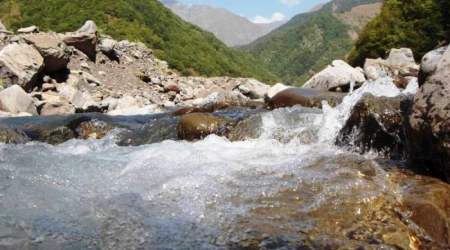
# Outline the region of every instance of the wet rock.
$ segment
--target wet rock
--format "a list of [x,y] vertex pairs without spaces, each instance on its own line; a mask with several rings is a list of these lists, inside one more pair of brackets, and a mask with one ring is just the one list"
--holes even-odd
[[0,125],[0,141],[1,143],[10,144],[20,144],[25,143],[29,141],[29,139],[24,132],[17,128],[13,128],[9,126],[1,124]]
[[414,177],[412,183],[408,183],[401,198],[402,203],[411,213],[409,219],[422,228],[430,236],[435,240],[444,246],[450,246],[450,186],[447,184],[435,179],[420,177]]
[[96,55],[96,48],[98,40],[98,37],[96,32],[97,30],[95,23],[91,21],[87,21],[84,26],[77,31],[76,32],[68,33],[62,36],[63,41],[69,46],[73,46],[85,54],[91,59],[95,59]]
[[219,130],[220,126],[224,125],[227,121],[227,119],[220,117],[213,116],[208,114],[200,113],[191,113],[193,114],[188,114],[181,117],[178,128],[178,139],[182,140],[186,140],[190,141],[202,139],[211,134],[215,134]]
[[450,83],[450,49],[448,48],[437,65],[435,71],[427,80],[416,95],[406,125],[406,131],[408,146],[408,157],[412,165],[416,170],[429,173],[450,182]]
[[44,71],[48,73],[56,72],[65,68],[70,60],[68,51],[66,45],[58,36],[49,34],[32,34],[23,36],[23,39],[37,49],[43,57],[45,66]]
[[25,44],[10,44],[0,51],[0,77],[5,87],[17,84],[22,87],[25,91],[31,91],[38,79],[38,75],[44,69],[44,59],[36,49],[29,45]]
[[227,136],[227,138],[231,141],[243,141],[247,140],[256,139],[260,137],[262,132],[262,116],[260,115],[254,115],[250,117],[239,122],[230,132]]
[[422,86],[426,81],[429,75],[433,73],[436,68],[436,67],[442,56],[445,52],[449,46],[445,46],[429,52],[422,58],[420,67],[419,76],[419,86]]
[[290,88],[280,92],[276,95],[269,101],[268,106],[271,109],[275,109],[295,106],[296,105],[300,105],[304,107],[318,108],[322,109],[322,101],[327,101],[330,106],[334,107],[341,103],[343,98],[345,97],[345,94],[307,89],[301,88]]
[[81,123],[76,130],[79,139],[101,139],[104,137],[111,131],[112,127],[107,124],[106,122],[93,119],[93,120]]
[[18,33],[21,34],[35,33],[39,33],[39,28],[35,26],[29,26],[31,27],[22,28],[18,29]]
[[281,83],[277,83],[268,90],[266,96],[264,97],[268,100],[269,100],[274,97],[274,96],[280,92],[285,90],[291,87],[289,86],[285,86],[285,85]]
[[4,110],[13,114],[17,114],[23,112],[25,112],[33,115],[37,115],[36,107],[33,100],[19,85],[14,85],[0,92],[0,110]]
[[394,98],[389,98],[383,97],[377,98],[370,94],[366,94],[354,107],[349,118],[340,132],[336,142],[336,144],[358,152],[362,154],[372,150],[381,154],[388,158],[395,159],[402,159],[404,156],[404,132],[403,128],[404,120],[404,116],[401,108],[402,102],[410,101],[411,97],[401,96]]
[[55,128],[49,129],[45,129],[39,139],[39,141],[54,145],[60,144],[72,139],[73,139],[77,138],[75,132],[68,127],[66,126],[60,126]]
[[157,118],[150,122],[144,125],[141,129],[135,130],[129,132],[120,136],[120,140],[117,144],[120,146],[137,146],[161,142],[167,140],[178,140],[178,127],[181,117],[177,116],[171,116],[165,117]]
[[333,90],[337,88],[345,89],[349,89],[351,83],[354,82],[357,86],[366,81],[364,75],[358,70],[352,67],[343,61],[339,60],[335,60],[332,64],[322,71],[314,76],[307,82],[301,88],[309,89],[327,91]]

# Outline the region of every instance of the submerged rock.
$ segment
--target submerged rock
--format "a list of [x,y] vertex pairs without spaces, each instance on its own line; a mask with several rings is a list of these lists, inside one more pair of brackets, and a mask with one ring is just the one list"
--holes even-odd
[[181,117],[178,128],[178,139],[183,140],[188,140],[190,141],[202,139],[211,134],[215,134],[221,126],[225,124],[228,120],[224,118],[202,113],[191,113],[193,114],[188,114]]
[[404,157],[404,129],[403,131],[404,115],[402,112],[402,103],[409,103],[411,98],[406,96],[400,96],[393,98],[382,97],[378,98],[370,94],[366,94],[354,107],[349,118],[341,130],[337,139],[336,144],[357,151],[362,154],[372,150],[380,153],[388,158],[401,159]]
[[406,130],[408,146],[408,157],[414,168],[422,172],[426,172],[450,182],[450,83],[450,48],[448,48],[437,65],[435,71],[427,80],[416,95],[406,125]]
[[327,101],[330,106],[334,107],[341,103],[343,98],[345,97],[345,94],[341,93],[328,92],[324,91],[313,90],[301,88],[290,88],[276,94],[269,102],[268,105],[269,109],[275,109],[280,108],[291,107],[296,105],[300,105],[304,107],[318,108],[322,108],[322,101]]
[[10,127],[6,125],[0,124],[0,141],[1,143],[10,144],[20,144],[25,143],[29,141],[29,139],[24,132],[19,129]]

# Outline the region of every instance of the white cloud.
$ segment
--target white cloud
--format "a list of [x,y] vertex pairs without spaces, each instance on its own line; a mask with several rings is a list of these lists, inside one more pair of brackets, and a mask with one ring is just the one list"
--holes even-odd
[[299,4],[300,2],[300,0],[277,0],[280,2],[284,5],[288,6],[289,7],[293,7]]
[[281,13],[277,12],[275,12],[270,18],[264,17],[260,15],[256,16],[253,19],[249,19],[253,22],[256,23],[271,23],[277,21],[281,21],[285,19],[285,15]]

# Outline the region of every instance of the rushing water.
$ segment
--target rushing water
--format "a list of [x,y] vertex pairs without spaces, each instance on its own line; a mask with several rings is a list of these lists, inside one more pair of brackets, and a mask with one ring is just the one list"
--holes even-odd
[[[262,115],[261,134],[258,139],[239,142],[231,142],[214,134],[199,142],[169,141],[136,147],[117,147],[114,133],[101,140],[72,140],[57,146],[33,142],[25,145],[0,145],[0,246],[13,245],[15,249],[274,249],[310,249],[302,246],[318,249],[358,249],[391,249],[408,246],[414,249],[413,230],[398,217],[395,207],[401,188],[390,181],[391,174],[369,155],[362,156],[343,151],[332,144],[355,104],[364,93],[369,92],[377,96],[394,96],[401,94],[389,78],[381,81],[368,83],[348,96],[341,105],[333,109],[325,104],[324,110],[297,107],[277,110]],[[382,222],[387,217],[390,222]]]

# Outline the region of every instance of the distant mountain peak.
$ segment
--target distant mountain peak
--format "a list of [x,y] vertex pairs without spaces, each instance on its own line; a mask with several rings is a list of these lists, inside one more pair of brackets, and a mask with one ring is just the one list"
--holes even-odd
[[193,5],[184,4],[174,0],[161,0],[161,2],[184,20],[192,23],[212,33],[219,39],[227,45],[233,47],[249,44],[261,37],[266,35],[286,22],[287,21],[282,21],[263,24],[254,23],[247,18],[233,13],[225,8],[216,8],[210,5],[198,4],[191,4]]

